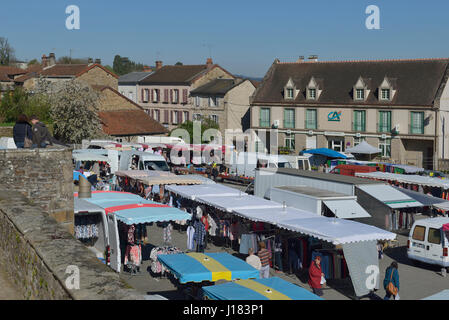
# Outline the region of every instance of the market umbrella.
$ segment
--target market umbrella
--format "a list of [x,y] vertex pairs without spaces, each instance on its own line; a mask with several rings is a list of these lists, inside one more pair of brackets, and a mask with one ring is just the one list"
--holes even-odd
[[367,154],[369,155],[379,153],[381,152],[381,150],[372,146],[365,141],[363,141],[354,147],[346,149],[346,152],[360,154]]
[[317,149],[306,150],[302,152],[305,153],[320,155],[331,158],[341,158],[346,159],[347,157],[347,156],[343,154],[338,152],[331,149],[325,148],[319,148]]

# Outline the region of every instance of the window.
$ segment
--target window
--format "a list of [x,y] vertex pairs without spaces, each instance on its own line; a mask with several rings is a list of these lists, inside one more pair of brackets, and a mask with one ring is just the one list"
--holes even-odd
[[365,98],[365,90],[363,89],[356,89],[356,100],[364,100]]
[[159,89],[153,89],[153,102],[157,102],[161,101],[159,99]]
[[260,127],[270,127],[270,108],[261,108],[260,111],[260,121],[259,123]]
[[173,92],[173,103],[179,103],[179,91],[178,89],[174,89]]
[[315,100],[316,98],[316,89],[312,88],[308,89],[308,94],[309,92],[308,99]]
[[391,111],[379,111],[379,132],[391,132]]
[[214,107],[217,106],[217,98],[215,97],[209,97],[209,105],[210,107]]
[[385,158],[390,158],[391,156],[391,139],[379,139],[379,148],[381,151],[381,156]]
[[417,225],[414,230],[413,232],[412,239],[415,240],[420,241],[424,241],[425,237],[425,232],[426,228],[423,226]]
[[154,112],[154,119],[159,122],[160,122],[160,110],[155,109]]
[[287,88],[287,93],[286,98],[289,99],[293,99],[294,97],[294,89],[292,88]]
[[307,109],[306,112],[306,117],[305,121],[306,121],[305,125],[306,129],[317,129],[317,110],[315,109]]
[[286,134],[285,139],[285,147],[291,150],[294,150],[295,148],[295,135],[293,134]]
[[179,112],[177,111],[173,111],[173,119],[172,124],[178,124],[178,122]]
[[142,98],[143,102],[148,102],[149,100],[149,89],[144,89],[143,92],[143,96]]
[[428,238],[428,242],[434,244],[440,244],[441,242],[441,233],[440,229],[430,228],[429,229]]
[[295,128],[295,109],[284,109],[284,128]]
[[410,133],[415,134],[424,134],[424,112],[411,112],[411,118]]
[[353,131],[359,132],[363,132],[366,131],[366,113],[364,110],[360,111],[357,110],[353,112],[355,113],[354,114]]
[[344,152],[344,140],[340,138],[336,138],[338,139],[333,139],[329,140],[329,148],[335,151],[340,152]]
[[195,96],[195,106],[198,107],[200,106],[200,99],[202,99],[198,96]]
[[187,121],[189,121],[189,112],[188,111],[184,111],[183,114],[183,118],[184,122]]
[[381,89],[381,100],[390,100],[391,93],[390,89]]
[[211,120],[218,124],[218,116],[216,115],[211,115]]
[[194,114],[193,115],[193,120],[200,121],[201,119],[201,114],[196,113]]

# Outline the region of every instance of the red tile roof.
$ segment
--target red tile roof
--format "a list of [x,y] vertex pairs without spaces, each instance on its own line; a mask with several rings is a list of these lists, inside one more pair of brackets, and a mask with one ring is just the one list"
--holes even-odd
[[106,134],[114,136],[128,136],[143,135],[164,134],[168,132],[168,130],[155,120],[153,119],[142,110],[125,110],[121,111],[103,111],[99,112],[99,116],[103,125],[103,130]]
[[27,73],[27,71],[26,70],[14,67],[6,66],[0,66],[0,81],[12,81],[13,76],[14,76]]

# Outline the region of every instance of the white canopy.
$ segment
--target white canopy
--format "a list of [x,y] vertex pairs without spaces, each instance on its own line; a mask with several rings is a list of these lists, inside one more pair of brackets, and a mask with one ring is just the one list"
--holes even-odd
[[449,189],[449,180],[434,177],[415,175],[411,175],[397,174],[377,171],[376,172],[364,173],[356,173],[356,176],[361,177],[376,179],[390,181],[395,181],[403,183],[423,185],[428,186],[439,187],[445,189]]
[[354,147],[346,149],[346,152],[360,154],[374,154],[379,153],[382,151],[381,150],[372,146],[365,141],[363,141]]
[[397,209],[398,208],[419,207],[423,207],[424,205],[412,198],[389,185],[383,184],[373,184],[369,185],[362,185],[356,186],[371,196],[377,199],[385,204],[391,208]]
[[194,200],[200,196],[203,198],[208,197],[212,197],[216,196],[225,197],[247,195],[247,194],[236,189],[228,187],[218,184],[204,184],[200,185],[189,186],[169,185],[166,186],[166,190],[172,192],[181,196],[188,199]]
[[90,153],[72,153],[72,158],[76,161],[92,161],[96,162],[99,161],[106,162],[110,162],[110,159],[106,156],[100,154]]
[[339,218],[345,219],[358,218],[366,218],[372,216],[364,209],[354,200],[327,200],[322,202]]
[[216,196],[203,196],[201,195],[196,198],[196,201],[202,202],[209,205],[213,206],[221,210],[231,212],[241,209],[255,209],[276,208],[278,209],[283,207],[283,205],[279,203],[261,198],[245,194],[241,196],[240,195],[236,195],[224,197],[219,194],[214,195]]

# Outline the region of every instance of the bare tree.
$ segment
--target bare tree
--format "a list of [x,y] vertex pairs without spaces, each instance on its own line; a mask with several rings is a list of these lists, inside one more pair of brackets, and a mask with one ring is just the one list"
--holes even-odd
[[51,115],[54,126],[54,133],[57,138],[69,143],[81,143],[83,139],[91,139],[102,135],[100,120],[98,116],[98,106],[99,94],[87,84],[78,80],[72,80],[53,84],[48,92],[50,93]]
[[7,38],[1,37],[0,38],[0,65],[9,65],[10,61],[16,60],[14,54],[15,50],[11,47]]

